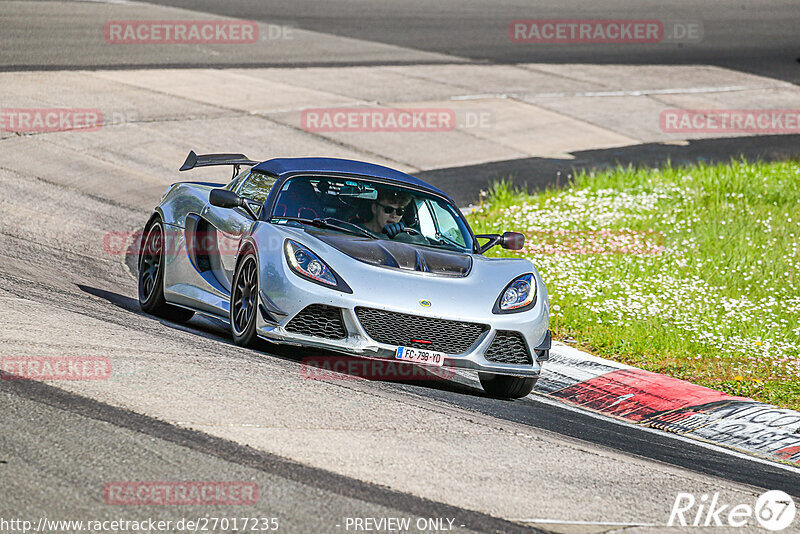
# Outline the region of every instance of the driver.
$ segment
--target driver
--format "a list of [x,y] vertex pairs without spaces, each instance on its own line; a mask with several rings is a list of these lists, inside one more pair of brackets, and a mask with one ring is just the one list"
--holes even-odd
[[391,239],[393,239],[402,232],[405,226],[401,220],[406,211],[411,200],[411,196],[407,193],[397,191],[382,189],[378,189],[378,195],[376,200],[370,206],[372,218],[361,225],[376,234],[384,233]]

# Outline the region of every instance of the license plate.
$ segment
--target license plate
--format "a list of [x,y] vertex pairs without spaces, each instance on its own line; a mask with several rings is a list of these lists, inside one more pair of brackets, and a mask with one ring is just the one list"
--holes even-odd
[[444,362],[445,353],[423,349],[407,347],[401,347],[396,348],[395,358],[400,360],[435,366],[442,366]]

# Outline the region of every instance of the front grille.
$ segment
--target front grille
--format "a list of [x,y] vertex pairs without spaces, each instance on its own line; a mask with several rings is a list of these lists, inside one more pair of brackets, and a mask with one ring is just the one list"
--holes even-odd
[[485,332],[489,329],[488,325],[418,316],[363,307],[356,307],[355,312],[361,324],[369,336],[376,341],[391,345],[422,348],[452,354],[458,354],[467,351],[478,339]]
[[519,332],[499,330],[496,334],[485,354],[485,358],[489,361],[498,363],[519,364],[531,364],[532,362],[530,353],[523,337]]
[[327,338],[332,339],[342,339],[348,336],[344,326],[342,316],[342,312],[340,308],[319,304],[308,305],[289,322],[285,328],[289,332],[298,333],[310,336]]

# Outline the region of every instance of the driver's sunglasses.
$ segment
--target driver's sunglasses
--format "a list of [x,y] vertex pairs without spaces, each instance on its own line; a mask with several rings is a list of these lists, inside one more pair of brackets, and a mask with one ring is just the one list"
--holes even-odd
[[388,205],[383,204],[378,202],[378,206],[379,204],[383,209],[386,214],[392,214],[392,212],[394,212],[399,216],[403,216],[404,212],[405,212],[405,208],[401,207],[395,207]]

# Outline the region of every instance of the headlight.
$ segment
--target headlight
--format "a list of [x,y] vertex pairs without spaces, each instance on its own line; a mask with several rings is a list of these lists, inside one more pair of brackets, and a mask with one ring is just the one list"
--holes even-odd
[[533,305],[536,298],[536,284],[532,274],[527,274],[519,277],[512,281],[505,289],[496,303],[494,312],[499,313],[506,313],[516,311],[521,311]]
[[288,262],[290,266],[297,274],[323,284],[333,287],[337,287],[338,283],[336,277],[328,266],[317,256],[307,248],[288,239],[285,244],[285,251]]

